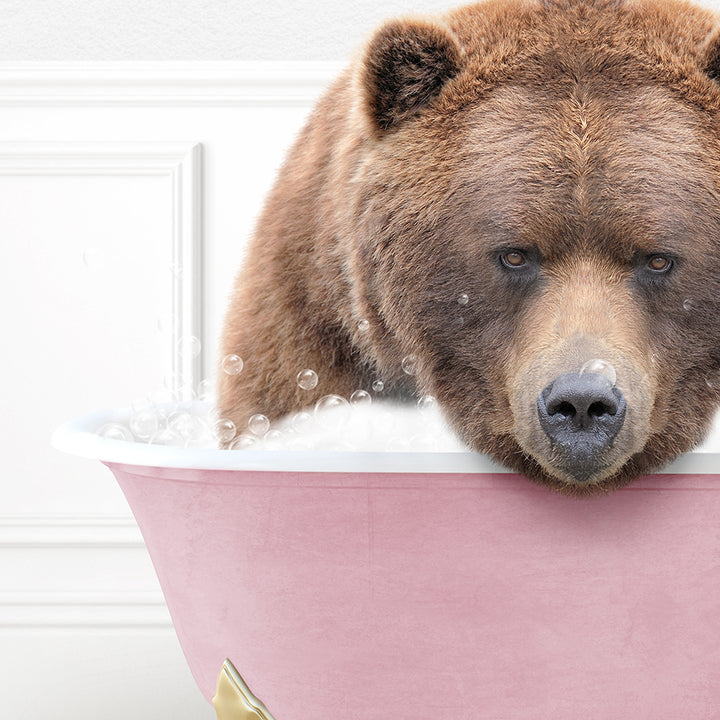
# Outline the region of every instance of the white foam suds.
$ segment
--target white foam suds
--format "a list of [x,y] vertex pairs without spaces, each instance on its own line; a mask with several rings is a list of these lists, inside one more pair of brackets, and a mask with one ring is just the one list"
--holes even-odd
[[241,451],[245,449],[274,451],[425,452],[465,452],[469,449],[451,430],[436,403],[426,402],[415,405],[402,405],[377,400],[371,403],[324,402],[270,423],[263,415],[254,415],[247,428],[238,429],[229,419],[220,417],[211,404],[194,402],[160,406],[150,403],[135,408],[126,423],[108,423],[98,429],[98,434],[105,437],[155,445],[216,449],[220,442],[231,443],[232,450]]

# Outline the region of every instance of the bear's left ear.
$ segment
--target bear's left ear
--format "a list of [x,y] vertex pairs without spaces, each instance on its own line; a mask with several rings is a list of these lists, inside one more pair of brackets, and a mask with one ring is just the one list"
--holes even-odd
[[367,47],[360,76],[361,90],[364,96],[364,110],[378,135],[411,117],[438,95],[447,81],[456,75],[461,67],[462,52],[450,31],[434,23],[415,20],[409,21],[398,20],[387,24],[375,33]]
[[720,81],[720,27],[713,30],[700,48],[698,59],[703,70],[710,78],[716,81]]

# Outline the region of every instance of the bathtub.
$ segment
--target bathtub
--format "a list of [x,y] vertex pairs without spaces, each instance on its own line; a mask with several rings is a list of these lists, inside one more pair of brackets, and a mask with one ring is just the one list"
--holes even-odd
[[334,453],[186,450],[107,440],[92,434],[104,423],[120,419],[120,412],[91,415],[61,427],[52,440],[57,449],[101,460],[115,475],[137,520],[152,559],[183,651],[200,690],[211,701],[224,668],[247,700],[247,709],[227,717],[285,720],[457,720],[543,718],[707,718],[720,716],[720,455],[711,444],[682,457],[666,469],[607,496],[577,500],[553,494],[473,453]]

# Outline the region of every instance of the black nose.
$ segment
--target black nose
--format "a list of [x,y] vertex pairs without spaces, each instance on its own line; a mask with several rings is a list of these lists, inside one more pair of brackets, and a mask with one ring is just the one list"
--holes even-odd
[[621,391],[602,375],[595,373],[567,373],[559,376],[540,393],[537,400],[537,406],[540,425],[552,444],[564,469],[572,474],[578,482],[588,480],[601,466],[601,458],[603,451],[610,447],[623,424],[626,411],[626,401]]

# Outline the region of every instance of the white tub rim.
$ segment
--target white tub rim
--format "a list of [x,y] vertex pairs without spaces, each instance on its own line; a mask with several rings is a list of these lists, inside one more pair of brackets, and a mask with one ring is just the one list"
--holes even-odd
[[[470,452],[425,452],[299,451],[247,450],[235,451],[215,449],[171,447],[103,438],[95,433],[105,423],[126,421],[131,410],[123,408],[98,411],[70,420],[56,429],[51,438],[51,445],[57,450],[80,457],[131,466],[156,467],[195,470],[223,470],[287,472],[375,473],[518,474],[496,463],[486,455]],[[683,455],[652,474],[693,474],[720,475],[720,448],[712,447],[708,442]]]

